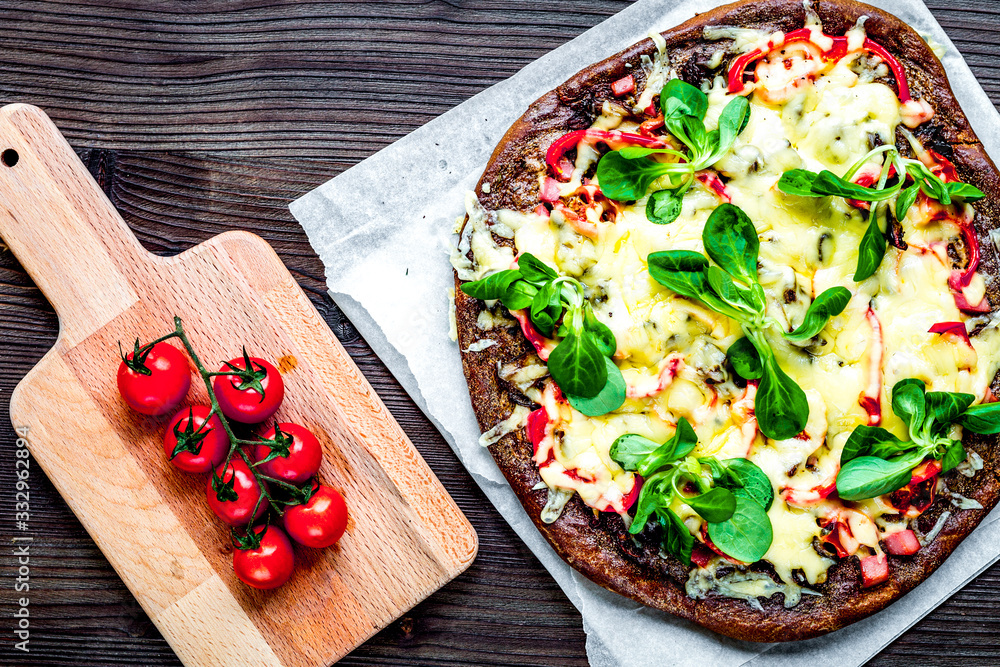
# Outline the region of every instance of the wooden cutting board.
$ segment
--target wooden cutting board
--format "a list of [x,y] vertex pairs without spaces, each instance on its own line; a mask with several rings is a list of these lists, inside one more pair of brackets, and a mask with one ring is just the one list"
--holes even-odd
[[[477,552],[477,535],[269,245],[254,234],[230,231],[170,259],[146,253],[52,122],[38,108],[17,104],[0,108],[0,236],[55,308],[61,326],[57,343],[15,389],[11,402],[11,422],[28,440],[30,451],[182,661],[189,667],[215,665],[315,666],[331,664],[468,567]],[[259,592],[240,583],[233,573],[229,532],[208,508],[205,499],[206,476],[181,473],[165,460],[161,441],[167,419],[138,416],[126,407],[117,392],[118,342],[129,348],[137,336],[144,342],[171,331],[173,315],[180,316],[196,351],[209,368],[239,354],[244,343],[251,354],[274,360],[283,374],[287,396],[275,418],[303,424],[319,437],[325,452],[318,478],[343,492],[351,512],[347,532],[335,548],[316,550],[296,547],[296,568],[291,580],[277,591]],[[205,387],[194,377],[187,402],[206,402]]]

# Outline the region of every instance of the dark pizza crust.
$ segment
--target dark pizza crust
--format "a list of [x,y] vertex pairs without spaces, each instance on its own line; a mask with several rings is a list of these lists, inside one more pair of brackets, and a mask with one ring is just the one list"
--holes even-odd
[[[952,473],[947,476],[948,487],[983,504],[984,510],[954,511],[935,540],[911,557],[890,557],[890,578],[886,583],[867,590],[860,588],[860,566],[855,556],[831,566],[827,583],[816,587],[824,596],[805,596],[797,607],[785,609],[780,594],[761,600],[764,611],[755,610],[743,601],[719,597],[693,600],[684,593],[688,569],[673,558],[660,558],[653,540],[631,540],[617,514],[596,515],[575,496],[555,523],[546,525],[539,519],[548,491],[532,489],[540,479],[525,431],[520,428],[489,449],[534,523],[563,559],[594,582],[644,604],[670,612],[736,639],[765,642],[805,639],[836,630],[880,610],[924,580],[979,523],[1000,498],[1000,449],[993,446],[996,437],[967,435],[965,445],[982,456],[986,466],[971,479]],[[1000,174],[982,147],[952,93],[941,64],[917,33],[898,19],[876,8],[847,0],[814,2],[827,34],[843,35],[862,14],[870,17],[865,26],[869,35],[903,63],[914,99],[927,98],[936,114],[916,132],[926,145],[953,160],[963,181],[979,186],[988,196],[976,204],[975,224],[981,245],[991,244],[988,232],[1000,225]],[[532,210],[538,203],[538,172],[545,170],[544,151],[552,141],[567,131],[589,127],[604,100],[614,100],[609,84],[627,74],[635,75],[637,92],[646,84],[639,57],[655,53],[653,41],[646,39],[615,56],[586,68],[555,90],[539,98],[502,138],[477,186],[477,194],[486,209]],[[498,365],[522,358],[533,351],[516,326],[484,332],[475,325],[484,303],[463,294],[456,276],[456,308],[460,348],[465,349],[479,338],[490,337],[500,344],[479,352],[463,352],[463,363],[475,412],[484,432],[509,416],[517,391],[498,377]],[[707,42],[701,38],[704,26],[721,25],[788,31],[803,27],[805,16],[800,0],[764,0],[738,3],[717,8],[664,33],[673,68],[692,84],[709,73],[704,64],[727,41]],[[919,528],[926,533],[950,503],[941,497],[919,520]],[[1000,275],[995,253],[983,253],[980,270],[987,275]],[[1000,304],[1000,285],[987,289],[991,304]]]

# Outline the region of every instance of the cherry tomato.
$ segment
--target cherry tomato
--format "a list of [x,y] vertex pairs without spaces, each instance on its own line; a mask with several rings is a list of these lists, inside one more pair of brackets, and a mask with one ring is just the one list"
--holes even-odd
[[[245,357],[233,359],[223,365],[219,372],[223,373],[244,371],[245,375],[221,375],[214,378],[213,385],[221,410],[225,416],[238,422],[250,424],[259,423],[271,417],[279,407],[284,397],[284,384],[279,372],[272,364],[264,359]],[[246,372],[248,361],[251,370]]]
[[[229,525],[237,526],[247,524],[263,515],[269,505],[266,497],[258,503],[262,493],[255,477],[239,454],[235,454],[224,471],[221,465],[216,470],[220,488],[216,488],[216,477],[209,479],[207,486],[207,500],[210,507],[217,516]],[[251,516],[255,506],[259,507],[257,512]],[[231,499],[232,493],[236,494],[237,498]],[[223,499],[218,498],[221,493]]]
[[282,451],[287,447],[287,455],[278,457],[260,464],[256,468],[266,475],[289,483],[299,485],[305,482],[317,472],[322,458],[322,450],[318,440],[308,429],[293,423],[279,423],[277,429],[271,428],[262,436],[264,440],[277,441],[270,446],[266,444],[257,445],[254,450],[255,461],[262,461],[275,449]]
[[180,350],[164,341],[153,346],[145,355],[139,353],[137,362],[132,360],[137,356],[135,351],[128,353],[118,368],[117,381],[120,393],[125,402],[134,410],[142,414],[154,416],[161,415],[174,410],[182,401],[190,386],[190,369],[186,358]]
[[164,438],[164,449],[168,459],[178,468],[187,472],[198,473],[205,473],[222,463],[228,453],[230,445],[228,437],[218,416],[214,415],[206,422],[206,418],[211,410],[210,406],[196,405],[179,410],[168,424]]
[[344,498],[340,493],[330,487],[317,484],[311,497],[305,504],[288,506],[285,511],[283,519],[285,528],[295,541],[305,546],[316,548],[323,548],[335,544],[342,536],[347,526],[348,512]]
[[264,590],[274,589],[285,583],[291,576],[294,566],[294,555],[291,543],[286,535],[279,527],[267,526],[262,534],[257,534],[260,542],[258,547],[247,549],[234,549],[233,564],[235,572],[240,580],[251,587]]

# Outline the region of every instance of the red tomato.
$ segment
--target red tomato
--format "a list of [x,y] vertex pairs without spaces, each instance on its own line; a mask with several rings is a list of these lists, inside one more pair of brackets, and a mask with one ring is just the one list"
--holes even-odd
[[265,475],[293,484],[299,485],[305,482],[317,472],[322,458],[322,450],[318,440],[308,429],[293,423],[279,423],[276,428],[270,429],[262,436],[264,440],[276,440],[272,448],[265,444],[257,445],[254,450],[255,461],[263,461],[274,449],[282,453],[287,446],[287,454],[257,465],[257,469]]
[[206,426],[206,418],[211,410],[210,406],[196,405],[179,411],[168,424],[164,438],[164,449],[168,458],[176,467],[187,472],[198,473],[206,473],[223,462],[230,447],[229,439],[218,416],[214,414]]
[[[264,359],[245,357],[233,359],[223,365],[219,372],[226,373],[234,371],[238,374],[216,376],[213,381],[213,387],[221,409],[225,416],[236,421],[249,424],[260,423],[271,417],[281,404],[284,394],[284,384],[279,372],[272,364]],[[251,370],[247,373],[248,362]]]
[[234,550],[233,559],[234,570],[240,580],[251,587],[263,590],[275,589],[285,583],[291,576],[294,566],[294,555],[291,543],[286,535],[281,529],[274,526],[266,526],[262,535],[258,533],[259,545],[254,548],[246,549],[238,548]]
[[[255,477],[239,454],[235,454],[224,471],[220,465],[216,470],[216,474],[221,481],[219,490],[215,488],[215,477],[209,479],[207,486],[207,500],[210,507],[217,516],[229,525],[237,526],[247,524],[263,515],[269,505],[266,497],[258,503],[262,493]],[[236,499],[231,499],[231,491],[237,495]],[[257,512],[251,516],[255,506],[259,507]],[[218,498],[221,493],[224,499]]]
[[348,517],[348,510],[343,496],[335,490],[327,486],[317,484],[311,497],[305,504],[288,506],[284,514],[284,526],[290,536],[297,542],[305,546],[316,548],[324,548],[332,545],[340,539],[346,529]]
[[[120,364],[117,375],[118,388],[123,399],[135,411],[145,415],[157,416],[174,410],[182,401],[190,386],[190,369],[186,358],[180,350],[164,341],[153,346],[145,355],[139,355],[138,362],[133,362],[136,352],[130,352]],[[138,371],[131,367],[132,362],[139,367]]]

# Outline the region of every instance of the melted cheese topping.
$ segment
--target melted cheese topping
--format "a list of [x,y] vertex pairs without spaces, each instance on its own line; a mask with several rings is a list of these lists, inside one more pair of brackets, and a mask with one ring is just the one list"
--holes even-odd
[[[817,60],[788,67],[780,60],[759,62],[748,126],[715,169],[723,177],[725,194],[755,222],[761,243],[759,278],[767,294],[767,314],[790,330],[799,324],[813,298],[831,286],[844,285],[854,293],[849,306],[805,346],[791,344],[776,331],[766,333],[781,367],[806,391],[811,412],[804,434],[785,441],[773,442],[758,433],[752,414],[753,387],[739,388],[725,366],[725,350],[742,335],[738,324],[660,286],[649,275],[645,259],[650,253],[670,249],[703,250],[701,236],[707,218],[720,202],[719,195],[699,182],[684,196],[682,214],[671,225],[654,225],[645,216],[646,197],[623,209],[612,222],[591,216],[587,236],[557,211],[550,216],[501,214],[499,218],[513,233],[518,252],[527,252],[583,283],[596,316],[614,332],[618,345],[614,358],[629,385],[628,399],[617,412],[588,418],[548,394],[544,401],[550,427],[535,456],[543,481],[552,489],[573,490],[594,509],[623,511],[622,502],[634,485],[633,475],[621,469],[609,456],[610,445],[622,434],[635,433],[661,443],[671,437],[678,419],[686,417],[700,437],[695,456],[749,457],[770,477],[777,496],[769,512],[775,538],[765,557],[785,584],[794,587],[793,572],[812,584],[823,582],[833,561],[813,548],[826,523],[837,518],[849,525],[855,541],[880,554],[878,538],[901,529],[892,507],[877,499],[854,504],[824,498],[816,491],[835,480],[844,443],[855,426],[878,422],[862,405],[866,396],[881,405],[881,425],[906,438],[902,422],[891,412],[890,393],[894,382],[911,376],[926,381],[929,390],[960,391],[983,397],[1000,361],[1000,334],[990,325],[973,337],[971,347],[927,331],[936,322],[964,321],[947,284],[952,269],[946,244],[960,235],[956,224],[934,220],[940,209],[914,206],[901,226],[909,246],[904,252],[890,247],[876,274],[861,283],[853,282],[859,243],[868,223],[860,211],[838,197],[811,199],[781,194],[775,182],[788,169],[826,170],[842,175],[875,145],[895,142],[897,126],[912,116],[888,86],[861,77],[851,69],[859,50],[836,62]],[[489,218],[470,203],[471,238],[478,275],[509,266],[512,256],[494,248],[476,252],[476,235]],[[720,79],[709,91],[708,129],[712,129],[730,97]],[[571,183],[561,185],[564,196],[575,190],[599,154],[580,149]],[[727,583],[734,595],[768,595],[776,590],[750,579]],[[635,131],[635,124],[608,107],[593,126]],[[678,500],[673,508],[697,536],[702,519]],[[767,35],[745,31],[733,34],[745,50],[767,41]],[[978,303],[983,287],[981,277],[970,285],[969,303]],[[865,40],[860,22],[849,37],[855,49]],[[972,216],[971,209],[949,208],[951,217]],[[807,45],[796,50],[803,59],[816,52]],[[698,592],[708,579],[703,576],[690,585]],[[658,77],[664,72],[660,56],[653,66]]]

